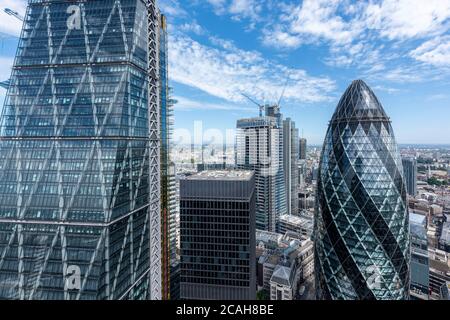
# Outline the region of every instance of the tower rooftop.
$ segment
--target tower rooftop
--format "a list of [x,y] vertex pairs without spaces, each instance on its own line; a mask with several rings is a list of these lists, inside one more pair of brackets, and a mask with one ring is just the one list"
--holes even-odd
[[332,119],[332,122],[346,120],[382,120],[389,121],[389,119],[375,94],[365,82],[361,80],[355,80],[350,85],[345,92],[339,102]]

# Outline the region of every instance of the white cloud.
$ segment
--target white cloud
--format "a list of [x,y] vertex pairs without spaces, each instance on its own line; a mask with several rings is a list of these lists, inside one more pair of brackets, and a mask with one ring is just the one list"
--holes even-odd
[[323,41],[342,45],[351,43],[363,30],[361,22],[357,20],[346,20],[338,14],[339,7],[345,0],[305,0],[297,6],[289,5],[281,6],[283,12],[279,18],[280,21],[266,28],[263,33],[263,43],[274,46],[292,48],[298,47],[302,44],[308,44]]
[[367,22],[368,28],[378,30],[381,36],[391,39],[407,39],[428,36],[433,34],[445,32],[449,26],[448,24],[450,16],[450,0],[428,0],[424,1],[398,0],[384,0],[377,3],[370,3],[365,10],[364,18]]
[[227,14],[231,15],[235,19],[239,20],[243,18],[248,18],[254,20],[258,20],[262,7],[259,0],[207,0],[213,7],[216,14],[221,15]]
[[188,32],[188,33],[191,32],[198,35],[202,35],[205,34],[206,31],[198,24],[196,20],[193,20],[192,22],[186,23],[183,24],[178,27],[181,31]]
[[[411,83],[425,81],[424,74],[413,68],[401,67],[397,67],[380,73],[370,74],[367,76],[383,80],[394,82],[405,83]],[[430,80],[432,79],[427,79]]]
[[376,91],[383,91],[388,93],[389,94],[394,94],[399,92],[402,90],[395,88],[387,87],[379,85],[377,85],[371,88]]
[[300,37],[293,35],[288,32],[284,31],[281,28],[277,27],[274,29],[269,30],[267,29],[263,31],[263,40],[264,44],[268,46],[272,46],[277,48],[281,47],[290,48],[297,48],[301,45],[302,41]]
[[[293,42],[292,37],[300,38],[296,42],[297,46],[306,43],[322,40],[334,45],[345,45],[365,38],[370,35],[369,31],[373,32],[376,38],[386,38],[390,40],[403,40],[429,37],[447,32],[450,26],[450,0],[430,0],[424,1],[398,0],[374,0],[369,2],[344,0],[305,0],[299,5],[284,5],[275,29],[272,25],[264,31],[264,43],[276,44],[276,42],[271,43],[271,39],[278,40],[278,47],[291,47]],[[281,31],[291,36],[275,37]],[[275,35],[271,35],[272,31]]]
[[311,36],[320,39],[330,40],[337,43],[349,43],[362,31],[358,28],[352,28],[352,23],[347,22],[340,16],[336,14],[338,7],[341,2],[340,0],[304,0],[301,7],[298,7],[293,13],[294,18],[291,24],[290,30],[295,34]]
[[285,98],[300,102],[310,103],[324,101],[330,99],[329,95],[335,88],[335,83],[327,77],[315,77],[308,74],[305,70],[291,68],[266,60],[257,52],[240,50],[228,42],[228,47],[219,49],[201,44],[184,35],[176,34],[171,37],[169,44],[171,79],[175,81],[201,90],[213,96],[233,102],[241,102],[245,99],[240,94],[245,93],[259,99],[269,98],[276,99],[282,92],[287,79],[290,79],[285,91]]
[[[327,66],[356,69],[367,78],[397,82],[421,82],[439,78],[437,69],[450,66],[450,37],[448,33],[450,29],[450,0],[432,0],[422,1],[400,0],[379,0],[363,1],[341,0],[304,0],[296,4],[283,4],[279,6],[278,18],[262,30],[262,42],[267,46],[283,49],[296,49],[305,45],[325,45],[329,55],[321,59]],[[424,68],[425,64],[433,65],[437,68]]]
[[175,109],[179,111],[191,111],[195,110],[208,111],[229,111],[249,113],[256,113],[256,109],[254,107],[253,109],[245,107],[242,107],[238,105],[229,103],[227,104],[205,102],[204,99],[201,101],[197,101],[189,98],[178,96],[173,97],[177,102],[175,105]]
[[241,16],[247,18],[257,19],[260,11],[262,7],[257,3],[260,1],[252,0],[232,0],[232,1],[229,7],[229,13],[233,15]]
[[437,66],[450,66],[450,36],[444,36],[442,37],[438,37],[434,39],[428,41],[424,43],[416,49],[410,53],[412,57],[419,61],[423,62]]
[[186,16],[187,12],[182,8],[177,0],[163,0],[158,2],[158,5],[162,13],[168,15],[176,17]]
[[16,18],[9,15],[4,12],[4,8],[8,8],[18,13],[23,16],[25,15],[27,1],[23,0],[2,0],[0,6],[0,33],[3,33],[14,36],[19,37],[22,26],[22,22]]

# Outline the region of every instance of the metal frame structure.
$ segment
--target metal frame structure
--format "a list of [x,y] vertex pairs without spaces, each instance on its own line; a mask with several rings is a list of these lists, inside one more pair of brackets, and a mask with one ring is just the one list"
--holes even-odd
[[150,278],[150,300],[158,300],[162,299],[161,266],[161,192],[160,159],[161,142],[160,139],[160,112],[159,49],[159,32],[160,14],[155,0],[147,0],[148,16],[148,73],[150,78],[149,85],[149,114],[150,146],[150,213],[151,217],[150,222],[151,237],[150,250],[151,267]]

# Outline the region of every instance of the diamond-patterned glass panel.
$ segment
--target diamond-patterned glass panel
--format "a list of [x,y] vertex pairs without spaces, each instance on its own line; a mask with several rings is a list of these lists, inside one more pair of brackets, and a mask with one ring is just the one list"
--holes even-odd
[[125,299],[150,298],[150,289],[156,282],[150,283],[151,247],[159,237],[150,231],[152,214],[159,216],[159,210],[153,210],[149,204],[152,175],[149,108],[149,67],[155,62],[149,62],[149,48],[156,47],[156,43],[149,43],[149,29],[148,7],[154,1],[132,0],[94,0],[80,1],[34,0],[29,3],[0,125],[0,299],[84,299]]
[[315,230],[315,247],[317,295],[322,299],[406,299],[409,294],[409,232],[405,185],[403,179],[402,164],[389,119],[375,95],[363,81],[358,80],[353,82],[343,95],[332,118],[324,144],[319,173]]

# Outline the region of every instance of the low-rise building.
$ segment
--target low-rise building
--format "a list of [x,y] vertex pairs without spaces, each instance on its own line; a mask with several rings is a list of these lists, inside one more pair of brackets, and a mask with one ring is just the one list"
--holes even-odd
[[428,300],[429,290],[429,269],[428,246],[428,242],[426,230],[426,226],[427,220],[425,215],[418,214],[414,212],[410,212],[410,225],[411,247],[411,263],[410,267],[411,273],[411,278],[410,293],[411,299]]
[[441,290],[443,285],[450,280],[450,263],[448,255],[449,254],[444,251],[436,249],[429,249],[430,269],[429,277],[430,285],[430,298],[435,300],[440,299]]
[[447,281],[442,287],[441,289],[440,300],[450,300],[450,281]]
[[277,225],[277,232],[283,234],[289,231],[297,233],[305,237],[311,237],[313,230],[313,219],[311,216],[303,215],[298,216],[290,215],[283,215],[279,217]]
[[295,266],[289,267],[281,265],[277,265],[274,271],[270,280],[270,300],[293,300],[295,296],[297,290],[298,280],[298,273]]
[[265,231],[257,231],[257,246],[256,250],[257,262],[257,280],[258,290],[264,292],[272,299],[295,299],[299,288],[299,284],[308,279],[313,275],[314,269],[313,244],[311,240],[297,233],[288,230],[284,235]]
[[446,222],[445,222],[442,227],[442,231],[439,240],[439,249],[440,249],[447,252],[448,253],[450,253],[450,221]]

